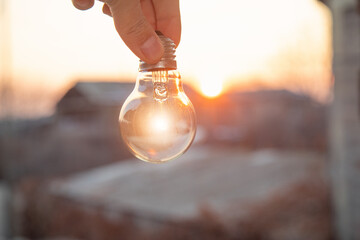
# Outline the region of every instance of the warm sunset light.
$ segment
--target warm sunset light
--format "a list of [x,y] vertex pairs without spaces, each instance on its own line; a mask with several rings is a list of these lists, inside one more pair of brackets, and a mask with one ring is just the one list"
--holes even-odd
[[206,96],[206,97],[213,98],[217,96],[221,93],[222,89],[222,84],[220,80],[216,81],[216,80],[214,81],[201,81],[201,90],[202,94]]
[[360,152],[359,103],[360,17],[357,4],[360,0],[0,0],[0,239],[26,240],[37,239],[49,240],[188,239],[218,239],[329,240],[360,236],[360,198],[356,191],[360,182]]
[[[211,1],[181,1],[182,31],[181,42],[177,50],[178,66],[184,80],[196,87],[199,92],[208,97],[216,97],[225,89],[237,87],[244,82],[250,83],[254,81],[270,88],[282,88],[307,93],[320,99],[326,99],[330,90],[331,64],[331,18],[329,10],[320,2],[313,0],[261,0],[257,1],[239,0]],[[69,85],[76,79],[94,80],[111,79],[118,81],[129,80],[135,81],[138,67],[138,60],[125,45],[116,32],[111,18],[102,14],[100,1],[96,1],[94,7],[87,11],[79,11],[72,6],[71,1],[25,0],[8,1],[7,16],[11,32],[11,43],[2,49],[11,48],[10,65],[12,79],[11,86],[13,90],[14,105],[11,110],[21,114],[48,112],[52,110],[56,100]],[[0,38],[0,46],[6,43]],[[46,5],[48,11],[40,10]],[[206,11],[199,12],[206,5]]]
[[214,98],[218,96],[222,93],[223,89],[223,84],[227,74],[226,72],[221,72],[220,69],[216,69],[211,63],[208,63],[208,68],[204,67],[201,69],[199,69],[199,75],[197,75],[196,79],[199,83],[199,85],[194,87],[197,87],[204,96],[210,98]]

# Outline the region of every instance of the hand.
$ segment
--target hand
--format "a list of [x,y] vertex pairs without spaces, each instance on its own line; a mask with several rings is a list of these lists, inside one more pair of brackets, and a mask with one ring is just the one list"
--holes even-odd
[[[158,62],[162,56],[164,51],[159,39],[154,30],[159,30],[166,36],[170,38],[178,45],[180,41],[181,33],[181,25],[179,5],[179,0],[99,0],[104,2],[103,11],[106,14],[113,17],[116,30],[125,43],[132,52],[142,60],[150,64]],[[72,0],[74,6],[79,9],[84,10],[91,8],[94,4],[94,0]]]

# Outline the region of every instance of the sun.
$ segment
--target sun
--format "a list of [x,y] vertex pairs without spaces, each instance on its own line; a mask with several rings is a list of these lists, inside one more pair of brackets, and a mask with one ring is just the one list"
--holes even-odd
[[204,80],[201,80],[200,83],[200,88],[203,95],[209,98],[214,98],[220,95],[222,91],[223,87],[223,85],[221,79],[215,78],[212,79],[204,78]]

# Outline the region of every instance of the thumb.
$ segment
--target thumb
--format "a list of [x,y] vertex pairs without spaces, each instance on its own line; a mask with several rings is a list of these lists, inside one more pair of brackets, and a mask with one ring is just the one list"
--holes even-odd
[[161,43],[153,28],[147,20],[143,14],[141,7],[140,1],[130,0],[111,0],[106,3],[109,5],[114,21],[115,27],[120,36],[125,43],[132,52],[142,60],[150,64],[158,62],[162,56],[164,51]]

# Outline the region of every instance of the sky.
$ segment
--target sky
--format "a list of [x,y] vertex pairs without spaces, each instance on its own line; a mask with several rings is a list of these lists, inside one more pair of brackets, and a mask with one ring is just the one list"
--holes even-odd
[[[277,88],[286,88],[298,91],[307,91],[320,99],[327,99],[331,81],[331,27],[330,14],[326,7],[314,0],[221,0],[180,0],[182,20],[182,39],[177,51],[178,68],[185,82],[190,83],[203,93],[214,94],[236,86],[245,90],[263,86]],[[138,68],[138,60],[125,45],[117,34],[111,18],[103,14],[101,10],[102,4],[98,1],[92,9],[82,12],[72,6],[71,0],[7,0],[7,11],[1,19],[0,30],[1,57],[0,68],[1,74],[11,76],[13,107],[15,114],[34,115],[48,113],[66,89],[78,79],[91,80],[109,79],[118,81],[127,80],[135,81]],[[10,44],[10,51],[6,50],[9,45],[4,48],[6,39]],[[7,31],[6,26],[11,26]]]

